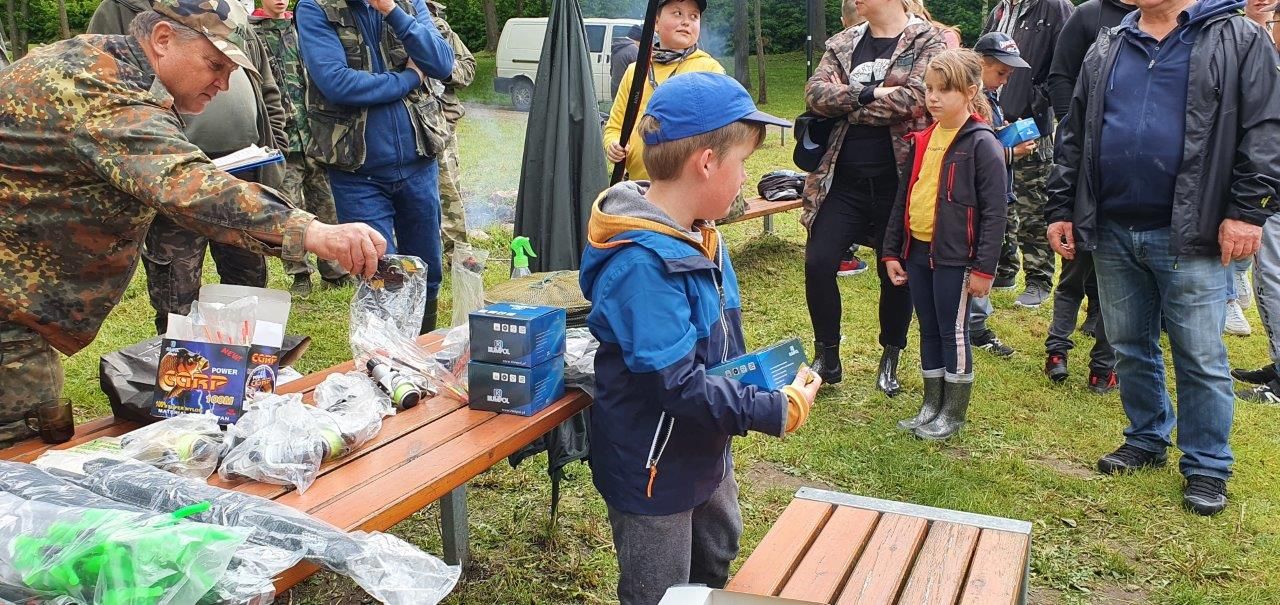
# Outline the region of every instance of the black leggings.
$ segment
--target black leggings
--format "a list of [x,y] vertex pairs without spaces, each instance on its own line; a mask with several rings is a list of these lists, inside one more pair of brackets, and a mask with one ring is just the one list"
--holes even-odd
[[912,313],[910,293],[907,286],[895,286],[889,279],[880,258],[880,245],[891,208],[897,191],[898,179],[895,172],[872,178],[841,179],[838,169],[832,187],[815,217],[806,245],[805,272],[807,302],[816,341],[833,344],[840,341],[841,300],[836,274],[843,254],[855,243],[872,247],[876,253],[876,265],[880,283],[879,314],[879,343],[883,346],[905,347]]

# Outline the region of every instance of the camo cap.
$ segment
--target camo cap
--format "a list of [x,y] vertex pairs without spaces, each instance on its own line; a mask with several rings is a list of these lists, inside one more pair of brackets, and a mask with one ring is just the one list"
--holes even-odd
[[246,52],[247,45],[244,32],[248,30],[248,16],[244,8],[238,1],[230,0],[153,0],[152,9],[204,35],[213,45],[230,59],[247,71],[257,74],[257,69],[250,60]]

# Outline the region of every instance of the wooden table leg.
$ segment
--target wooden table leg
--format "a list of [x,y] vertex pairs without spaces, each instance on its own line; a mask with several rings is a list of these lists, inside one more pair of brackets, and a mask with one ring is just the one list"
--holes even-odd
[[440,498],[441,512],[442,537],[445,562],[451,565],[466,565],[469,561],[469,538],[468,517],[466,499],[466,483]]

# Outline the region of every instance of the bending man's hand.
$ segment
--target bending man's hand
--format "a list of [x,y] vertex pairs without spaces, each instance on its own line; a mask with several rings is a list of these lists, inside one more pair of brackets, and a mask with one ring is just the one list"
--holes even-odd
[[304,235],[304,249],[324,259],[337,261],[345,270],[354,275],[360,275],[366,278],[372,277],[376,270],[378,261],[386,252],[387,246],[386,240],[374,229],[363,223],[346,223],[332,226],[316,220],[310,223]]

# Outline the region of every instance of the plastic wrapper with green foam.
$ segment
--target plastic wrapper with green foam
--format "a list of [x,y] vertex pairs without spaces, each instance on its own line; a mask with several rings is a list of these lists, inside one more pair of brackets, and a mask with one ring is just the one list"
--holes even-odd
[[121,453],[125,456],[182,476],[200,479],[207,479],[216,470],[223,443],[223,434],[216,416],[209,414],[182,414],[135,430],[121,437]]

